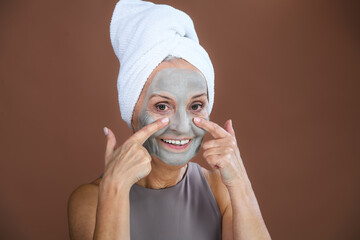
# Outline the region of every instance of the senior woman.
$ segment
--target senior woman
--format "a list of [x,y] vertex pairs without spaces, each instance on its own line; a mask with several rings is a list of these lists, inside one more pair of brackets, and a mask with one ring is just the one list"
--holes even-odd
[[[223,128],[209,120],[214,97],[214,76],[213,69],[209,56],[199,43],[190,17],[184,13],[167,5],[158,5],[148,2],[136,0],[120,0],[115,7],[110,26],[110,34],[113,47],[120,62],[120,70],[118,80],[119,103],[122,117],[135,133],[123,143],[118,145],[114,132],[107,128],[103,128],[107,139],[105,154],[105,167],[102,176],[89,184],[82,185],[74,191],[69,199],[68,208],[70,236],[73,240],[107,239],[158,240],[167,239],[207,240],[228,239],[240,240],[255,239],[270,239],[254,193],[244,167],[237,144],[232,122],[228,119]],[[191,161],[198,151],[201,145],[204,150],[204,157],[212,169],[208,170]],[[206,132],[211,133],[212,139],[202,144],[203,137]]]

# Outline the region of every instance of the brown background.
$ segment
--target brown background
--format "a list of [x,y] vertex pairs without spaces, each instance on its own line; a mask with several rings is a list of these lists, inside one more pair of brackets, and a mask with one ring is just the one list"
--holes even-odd
[[[225,1],[199,0],[165,1],[155,1],[167,3],[188,13],[193,19],[201,43],[208,52],[214,64],[216,76],[215,104],[211,119],[221,125],[229,118],[233,119],[243,161],[260,205],[264,219],[273,239],[360,239],[359,139],[360,41],[359,1],[273,0],[229,0]],[[77,186],[92,181],[102,173],[105,142],[102,128],[108,125],[115,133],[120,143],[132,134],[120,117],[117,100],[116,82],[119,64],[110,44],[109,23],[116,1],[94,0],[59,1],[39,0],[0,0],[0,109],[1,119],[0,216],[0,239],[68,239],[67,218],[66,210],[68,197]],[[208,167],[205,162],[197,160],[203,167]]]

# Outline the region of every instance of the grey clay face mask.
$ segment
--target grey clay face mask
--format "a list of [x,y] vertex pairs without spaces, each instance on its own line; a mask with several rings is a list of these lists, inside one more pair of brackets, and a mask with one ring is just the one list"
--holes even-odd
[[[185,164],[196,155],[200,147],[205,131],[197,126],[193,123],[193,118],[198,117],[208,119],[207,84],[200,73],[192,70],[176,68],[167,68],[157,72],[148,88],[143,104],[138,116],[139,126],[140,129],[160,118],[165,117],[169,117],[170,122],[166,127],[158,131],[150,137],[144,144],[144,146],[150,154],[158,158],[165,163],[171,165],[181,165]],[[200,99],[207,99],[200,108],[196,112],[192,107],[197,108],[201,102],[198,98],[192,99],[195,95],[204,94],[206,96]],[[149,102],[154,95],[163,95],[171,99],[156,97],[157,101],[152,101],[150,106]],[[159,104],[160,110],[153,105]],[[154,120],[153,116],[157,117]]]

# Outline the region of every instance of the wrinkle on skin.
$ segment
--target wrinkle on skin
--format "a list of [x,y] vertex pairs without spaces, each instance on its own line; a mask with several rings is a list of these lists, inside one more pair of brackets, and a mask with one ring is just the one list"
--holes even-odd
[[[165,163],[171,165],[183,165],[196,155],[199,150],[206,131],[196,126],[193,122],[193,117],[201,117],[209,120],[209,112],[207,96],[207,86],[205,81],[200,73],[189,69],[173,68],[166,68],[156,73],[147,90],[146,95],[138,116],[139,129],[149,124],[162,117],[169,117],[170,122],[166,127],[158,131],[146,140],[144,146],[150,154],[156,157]],[[181,150],[170,149],[161,141],[164,139],[191,139],[187,149]],[[158,103],[168,105],[168,111],[160,111],[155,107]],[[201,102],[203,106],[200,111],[195,111],[191,108],[192,104],[196,104]],[[203,96],[193,99],[192,98],[203,93]]]

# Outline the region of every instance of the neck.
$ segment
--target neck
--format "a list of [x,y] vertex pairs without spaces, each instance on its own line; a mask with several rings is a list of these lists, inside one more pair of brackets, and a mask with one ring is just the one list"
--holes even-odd
[[151,166],[152,168],[149,174],[145,177],[139,180],[136,184],[146,188],[155,189],[159,189],[171,187],[175,185],[183,179],[187,170],[187,164],[181,165],[170,165],[166,164],[157,158],[152,156]]

